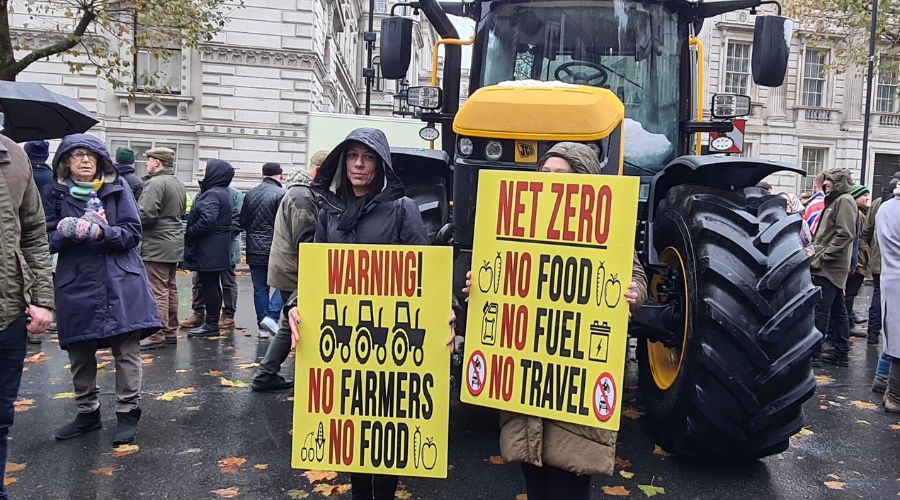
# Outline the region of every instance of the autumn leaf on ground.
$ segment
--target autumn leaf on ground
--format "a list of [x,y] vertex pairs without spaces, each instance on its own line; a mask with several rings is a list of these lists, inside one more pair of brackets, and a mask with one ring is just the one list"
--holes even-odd
[[652,497],[658,494],[665,494],[665,491],[664,487],[655,486],[651,485],[638,485],[638,488],[648,497]]
[[860,419],[857,419],[856,422],[861,425],[872,425],[868,421]]
[[254,467],[255,469],[260,470],[267,470],[268,468],[268,464],[255,464]]
[[42,351],[35,354],[24,359],[24,363],[28,364],[32,364],[45,361],[50,358]]
[[215,376],[213,377],[219,377],[223,375],[224,373],[223,371],[210,369],[203,375]]
[[407,490],[402,488],[395,491],[395,499],[404,500],[408,500],[411,498],[412,494]]
[[624,487],[619,485],[620,486],[602,486],[601,489],[603,494],[611,496],[626,496],[630,495],[630,491]]
[[516,495],[515,500],[527,500],[527,494],[525,493],[521,493]]
[[90,470],[89,473],[92,474],[97,475],[112,476],[115,471],[114,467],[99,467],[101,468]]
[[838,480],[842,479],[838,476],[834,474],[828,474],[827,477],[836,481],[840,481]]
[[19,400],[14,402],[14,412],[18,413],[27,411],[33,408],[34,403],[34,399],[25,399]]
[[310,470],[303,473],[303,474],[311,484],[321,481],[329,481],[333,480],[337,478],[337,473],[332,471],[324,471]]
[[240,364],[237,366],[242,369],[250,369],[261,366],[258,364],[260,363],[253,362],[252,363],[248,363]]
[[3,480],[3,485],[6,486],[10,485],[17,482],[17,478],[13,477],[6,476]]
[[834,379],[830,376],[826,374],[822,374],[820,375],[816,375],[815,379],[818,385],[823,386],[830,385],[833,381]]
[[232,487],[220,489],[213,490],[209,491],[220,498],[234,498],[240,494],[240,487]]
[[139,449],[139,445],[126,444],[124,445],[120,445],[114,448],[113,447],[112,455],[114,458],[118,458],[124,456],[137,452]]
[[237,361],[241,360],[244,358],[241,356],[232,356],[232,360]]
[[301,499],[306,498],[310,495],[307,491],[295,489],[285,491],[289,498],[296,499]]
[[325,484],[319,484],[315,486],[314,492],[328,497],[333,496],[338,496],[346,494],[351,488],[350,484],[337,485]]
[[153,364],[154,359],[152,355],[148,353],[143,353],[145,354],[141,354],[141,364],[144,365],[149,365]]
[[900,424],[889,424],[889,428],[892,430],[900,430]]
[[229,457],[218,460],[218,464],[220,467],[222,473],[228,473],[235,474],[239,472],[242,465],[246,463],[246,459],[241,457]]
[[862,401],[854,400],[849,403],[859,409],[868,410],[876,410],[876,405],[872,403]]
[[156,400],[165,401],[173,401],[174,399],[184,397],[189,395],[195,393],[194,387],[184,387],[186,388],[181,388],[171,391],[165,393],[155,398]]
[[244,388],[249,387],[249,384],[241,380],[237,380],[233,381],[223,377],[220,377],[220,383],[222,386],[229,387]]
[[664,458],[670,457],[673,455],[672,454],[666,451],[658,445],[655,445],[653,452],[654,455],[657,455]]
[[793,436],[794,439],[799,439],[806,436],[813,435],[814,435],[814,432],[809,429],[810,428],[804,427],[794,435]]
[[615,458],[615,467],[618,468],[623,469],[630,468],[632,465],[630,461],[617,456]]
[[55,400],[62,399],[74,399],[76,395],[72,392],[62,392],[60,393],[54,394],[51,399]]
[[27,467],[27,463],[23,463],[19,464],[20,463],[6,462],[6,473],[9,474],[18,472],[23,470]]
[[844,486],[845,484],[844,482],[834,481],[828,481],[824,482],[824,484],[828,489],[835,490],[844,490]]
[[622,412],[622,416],[631,420],[637,420],[644,415],[644,413],[632,407],[626,407]]
[[634,473],[624,470],[620,470],[619,473],[623,478],[630,479],[634,477]]

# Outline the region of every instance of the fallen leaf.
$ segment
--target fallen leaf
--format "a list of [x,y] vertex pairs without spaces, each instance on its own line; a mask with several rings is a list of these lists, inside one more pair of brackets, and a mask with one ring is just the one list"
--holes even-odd
[[802,438],[803,437],[811,435],[814,435],[814,432],[809,429],[810,428],[804,427],[794,435],[793,438],[798,439]]
[[618,486],[602,486],[601,489],[603,494],[611,496],[629,496],[631,491],[620,485]]
[[23,463],[19,464],[20,463],[6,462],[6,473],[10,474],[18,472],[23,470],[27,467],[27,463]]
[[859,409],[868,410],[876,410],[876,405],[872,403],[862,401],[854,400],[849,403]]
[[351,488],[350,484],[337,485],[325,484],[317,484],[314,490],[315,493],[318,493],[324,496],[338,496],[346,494]]
[[239,380],[232,381],[227,379],[223,377],[220,377],[220,383],[222,386],[229,387],[244,388],[249,387],[249,384],[243,381]]
[[865,420],[857,419],[856,422],[861,425],[871,425],[870,422],[869,422]]
[[527,500],[527,494],[525,493],[521,493],[516,495],[515,500]]
[[106,365],[107,367],[109,363],[107,362],[100,362],[98,363],[97,364],[97,370],[100,370],[105,369]]
[[6,476],[3,480],[3,485],[6,486],[10,485],[17,482],[17,478],[13,477]]
[[218,464],[222,473],[226,473],[235,474],[239,472],[242,465],[246,463],[246,459],[241,457],[229,457],[218,460]]
[[248,363],[240,364],[237,366],[242,369],[250,369],[261,366],[258,364],[260,363],[253,362],[252,363]]
[[818,385],[823,386],[830,385],[833,381],[834,379],[830,376],[826,374],[822,374],[820,375],[816,375],[815,379]]
[[141,364],[144,365],[149,365],[153,364],[154,359],[152,355],[148,353],[144,353],[146,354],[141,354]]
[[844,490],[844,486],[845,484],[844,482],[834,481],[828,481],[824,482],[824,484],[828,489],[835,490]]
[[233,356],[231,360],[238,361],[244,358],[241,356]]
[[18,400],[14,402],[14,412],[18,413],[27,411],[33,407],[35,401],[32,399],[24,399],[22,400]]
[[655,486],[651,485],[638,485],[638,487],[647,497],[651,497],[660,494],[665,494],[665,490],[664,487]]
[[155,398],[156,400],[165,401],[173,401],[174,399],[184,397],[189,395],[195,393],[194,387],[184,387],[186,388],[181,388],[171,391],[165,393]]
[[658,445],[655,445],[653,452],[654,455],[657,455],[664,458],[670,457],[673,455],[663,449]]
[[223,375],[224,373],[223,371],[210,369],[209,371],[204,374],[210,376],[219,377]]
[[89,473],[91,474],[108,476],[112,476],[115,470],[113,467],[99,467],[101,468],[90,470]]
[[819,406],[820,410],[828,410],[829,408],[829,406],[827,405],[821,405]]
[[839,395],[838,394],[837,399],[846,400],[848,399],[844,396]]
[[112,455],[114,458],[118,458],[124,456],[137,452],[139,449],[139,445],[126,444],[124,445],[120,445],[114,448],[113,447]]
[[626,407],[622,412],[622,416],[631,420],[637,420],[644,415],[644,413],[632,407]]
[[501,465],[506,463],[506,459],[505,461],[502,456],[494,455],[493,455],[489,457],[489,462],[494,465]]
[[306,498],[310,495],[307,491],[295,489],[293,489],[286,492],[289,498],[296,499],[301,499]]
[[211,490],[210,492],[217,496],[221,498],[232,498],[238,496],[240,493],[240,488],[235,486],[221,489]]
[[32,364],[45,361],[50,358],[42,351],[35,354],[24,359],[24,363],[28,364]]
[[889,428],[892,430],[900,430],[900,424],[889,424]]
[[619,473],[621,476],[627,479],[629,479],[633,478],[634,474],[635,473],[624,470],[620,470]]
[[838,476],[834,474],[828,474],[827,477],[834,480],[839,481],[841,478]]
[[269,466],[267,465],[269,464],[255,464],[254,467],[255,469],[262,470],[267,470]]
[[54,394],[51,399],[55,400],[62,399],[74,399],[75,397],[75,393],[73,392],[62,392],[60,393]]
[[404,489],[398,489],[395,493],[395,499],[404,500],[409,500],[412,496],[411,492],[408,491]]
[[337,473],[332,471],[324,471],[310,470],[303,473],[303,474],[311,484],[321,481],[329,481],[333,480],[337,478]]

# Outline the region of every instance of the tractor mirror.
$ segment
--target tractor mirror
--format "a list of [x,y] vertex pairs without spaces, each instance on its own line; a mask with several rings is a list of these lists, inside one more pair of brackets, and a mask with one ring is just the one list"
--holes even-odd
[[754,82],[759,85],[770,87],[780,87],[783,83],[787,68],[793,31],[793,21],[786,17],[771,15],[761,15],[756,18],[752,53],[751,68]]
[[412,39],[412,29],[413,23],[412,19],[398,16],[386,18],[381,21],[380,50],[381,72],[384,79],[397,80],[405,78],[410,64]]

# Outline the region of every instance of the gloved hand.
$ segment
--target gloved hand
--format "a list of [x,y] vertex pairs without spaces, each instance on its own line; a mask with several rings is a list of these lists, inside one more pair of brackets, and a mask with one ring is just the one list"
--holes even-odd
[[105,216],[105,210],[101,210],[100,212],[91,211],[87,211],[81,216],[81,220],[82,219],[102,227],[108,225],[108,222]]
[[102,229],[99,225],[80,218],[66,217],[59,221],[57,225],[57,230],[62,233],[66,237],[76,241],[95,240],[99,239],[102,233]]

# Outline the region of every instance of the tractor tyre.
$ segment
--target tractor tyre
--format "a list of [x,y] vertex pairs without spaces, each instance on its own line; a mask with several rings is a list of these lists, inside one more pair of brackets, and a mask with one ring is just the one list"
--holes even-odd
[[812,286],[809,265],[812,253],[800,241],[800,216],[786,216],[784,200],[755,187],[732,191],[687,185],[671,188],[658,208],[653,226],[655,247],[661,260],[677,271],[675,286],[659,288],[658,276],[650,282],[650,296],[663,303],[674,297],[682,314],[677,324],[675,341],[669,348],[658,342],[639,341],[638,348],[641,395],[648,411],[645,420],[661,447],[683,456],[706,459],[757,459],[787,450],[791,436],[802,428],[804,420],[802,405],[815,391],[816,381],[811,370],[811,352],[821,336],[814,326],[814,310],[819,298],[818,288]]

